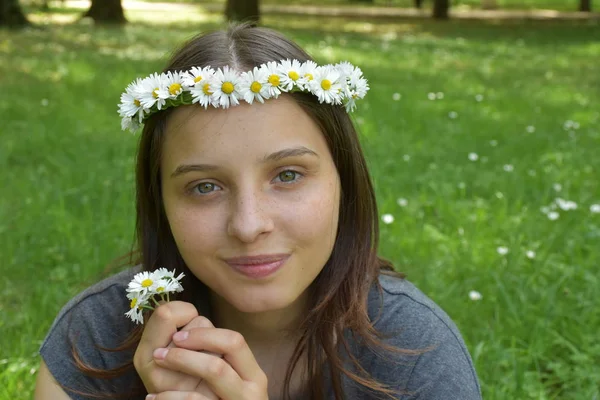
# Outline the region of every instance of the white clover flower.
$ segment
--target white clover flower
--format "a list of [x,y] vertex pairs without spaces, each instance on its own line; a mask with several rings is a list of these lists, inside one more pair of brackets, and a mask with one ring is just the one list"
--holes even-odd
[[408,204],[408,200],[404,198],[398,198],[397,200],[397,204],[402,207],[406,207]]
[[498,141],[496,140],[492,140],[488,143],[493,147],[496,147],[498,145]]
[[556,192],[560,192],[562,189],[562,185],[558,183],[554,183],[556,184],[553,184],[553,188]]
[[528,250],[526,253],[526,257],[530,259],[534,259],[536,256],[536,252],[532,250]]
[[482,299],[482,296],[480,292],[473,290],[472,289],[469,293],[469,296],[470,300],[474,301],[478,301]]
[[470,161],[477,161],[479,157],[477,153],[472,152],[468,154],[468,157]]
[[448,117],[451,119],[456,119],[458,117],[458,113],[454,111],[450,111],[452,112],[449,112]]
[[536,127],[531,125],[526,127],[526,131],[529,133],[531,133],[535,132]]
[[230,105],[238,105],[239,103],[238,99],[242,96],[239,91],[239,76],[235,71],[226,66],[222,69],[218,69],[213,76],[210,83],[210,90],[212,93],[212,99],[213,103],[225,109],[230,107]]
[[512,172],[514,170],[514,166],[510,164],[505,164],[503,167],[504,171],[508,172]]
[[242,73],[240,80],[240,93],[247,103],[252,104],[254,100],[264,103],[264,99],[270,98],[270,93],[267,84],[268,70],[257,67],[256,67],[251,71]]
[[560,216],[561,215],[557,212],[553,211],[549,212],[547,214],[548,219],[553,220],[553,221],[558,219]]
[[436,95],[436,99],[443,99],[444,97],[444,93],[442,92],[437,92]]
[[295,86],[302,87],[305,80],[305,78],[301,75],[302,71],[302,66],[298,60],[291,60],[287,59],[282,61],[278,69],[281,79],[280,85],[285,89],[283,90],[288,91],[292,90]]
[[590,207],[590,212],[593,213],[600,213],[600,204],[592,204]]
[[563,198],[557,198],[556,197],[555,202],[557,206],[564,211],[568,211],[577,209],[577,207],[578,207],[576,203],[572,201],[561,199]]
[[436,94],[432,92],[428,93],[428,96],[427,96],[429,100],[435,100],[436,98]]
[[410,155],[406,154],[404,155],[403,156],[403,160],[406,162],[410,161],[411,157]]
[[499,246],[498,248],[497,246],[497,252],[498,254],[503,256],[509,253],[509,249],[508,248],[503,246]]
[[160,111],[165,104],[165,99],[159,96],[159,91],[165,86],[164,82],[164,78],[162,74],[161,75],[154,73],[149,76],[141,81],[138,86],[139,88],[139,100],[143,107],[150,110],[155,104]]
[[158,91],[158,96],[162,99],[174,99],[181,94],[184,90],[185,85],[183,79],[184,77],[182,71],[171,72],[173,71],[169,71],[163,75],[163,85]]
[[392,95],[392,99],[395,101],[399,101],[401,98],[401,94],[399,93],[395,93]]
[[483,101],[484,97],[482,94],[478,94],[475,96],[475,100],[478,102],[479,102]]
[[341,96],[342,88],[339,81],[340,73],[330,65],[322,66],[316,68],[314,76],[314,79],[309,82],[309,87],[312,93],[318,97],[320,103],[335,104],[341,104]]
[[382,216],[382,220],[385,224],[389,224],[393,223],[394,219],[393,215],[389,214],[385,214],[383,215]]
[[192,88],[207,82],[210,78],[211,79],[215,72],[213,68],[209,67],[200,68],[198,67],[193,67],[188,71],[184,72],[182,75],[183,82],[185,86]]
[[280,71],[276,62],[268,62],[267,64],[263,64],[260,68],[265,75],[266,76],[266,80],[264,84],[265,88],[269,94],[269,98],[277,98],[281,93],[286,91],[282,84],[282,75],[283,75]]

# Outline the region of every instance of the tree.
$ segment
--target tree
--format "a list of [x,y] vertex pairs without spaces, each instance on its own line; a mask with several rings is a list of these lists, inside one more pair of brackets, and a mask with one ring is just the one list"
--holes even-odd
[[434,0],[433,5],[433,18],[438,19],[447,19],[449,18],[449,14],[450,2],[449,0]]
[[580,0],[579,11],[586,12],[591,12],[591,0]]
[[16,27],[23,26],[28,24],[28,20],[23,13],[17,0],[0,0],[0,27],[6,26],[9,27]]
[[259,4],[259,0],[227,0],[225,11],[225,15],[228,21],[248,22],[255,27],[258,23],[260,18]]
[[120,0],[92,0],[90,8],[83,16],[92,18],[96,23],[110,23],[123,24],[127,22],[126,18],[125,18],[122,5]]
[[414,0],[414,2],[415,8],[420,9],[422,8],[423,0]]

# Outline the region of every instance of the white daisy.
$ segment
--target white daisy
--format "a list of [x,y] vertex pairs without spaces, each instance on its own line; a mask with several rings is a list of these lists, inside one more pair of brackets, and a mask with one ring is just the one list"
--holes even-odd
[[121,127],[123,131],[128,130],[132,132],[135,132],[140,127],[140,123],[135,119],[131,117],[123,117],[121,121]]
[[121,94],[121,102],[119,105],[119,115],[122,117],[132,117],[137,115],[140,122],[142,121],[144,114],[144,109],[139,99],[139,96],[141,79],[138,78],[133,82],[128,85],[125,92]]
[[342,89],[339,81],[340,73],[330,65],[319,67],[315,70],[314,79],[309,82],[309,87],[312,93],[318,97],[320,103],[335,104],[341,104],[341,93]]
[[264,85],[269,93],[269,97],[276,98],[283,92],[287,91],[282,85],[282,74],[279,70],[277,62],[268,62],[267,64],[263,64],[260,68],[267,78],[267,80]]
[[528,250],[526,253],[527,258],[532,259],[534,259],[536,256],[536,252],[532,250]]
[[143,309],[137,306],[132,308],[127,312],[124,314],[129,318],[135,323],[143,324],[144,320],[143,319]]
[[160,75],[155,73],[142,80],[139,84],[139,100],[143,107],[147,109],[151,108],[156,104],[159,111],[163,107],[165,103],[165,99],[160,97],[158,93],[164,86],[164,79],[163,74]]
[[198,67],[192,67],[190,70],[183,73],[183,82],[186,86],[191,88],[197,85],[202,85],[202,82],[206,82],[208,80],[213,76],[215,72],[213,68],[209,67],[200,68]]
[[389,224],[393,223],[394,220],[394,216],[390,214],[385,214],[383,215],[382,216],[382,220],[385,224]]
[[174,72],[168,71],[163,77],[162,87],[158,91],[158,96],[162,99],[176,99],[184,90],[183,73],[180,71],[176,71]]
[[269,90],[267,87],[267,70],[255,66],[252,71],[242,73],[240,80],[239,91],[241,95],[247,103],[252,104],[254,100],[258,100],[259,102],[264,103],[264,99],[270,98]]
[[600,204],[592,204],[590,207],[590,212],[593,213],[600,213]]
[[175,275],[176,270],[170,271],[169,271],[165,268],[160,268],[154,271],[155,278],[156,277],[162,279],[172,280],[176,280],[179,281],[185,276],[184,273],[180,273],[176,278]]
[[127,292],[133,292],[138,293],[141,295],[145,295],[149,293],[154,287],[156,279],[154,273],[146,271],[142,271],[134,276],[132,280],[128,285]]
[[504,255],[508,254],[509,250],[508,248],[503,246],[499,246],[498,248],[497,246],[497,251],[499,255]]
[[299,87],[303,90],[309,89],[309,84],[314,78],[316,70],[318,66],[314,61],[308,60],[301,65],[301,72],[300,74],[303,80],[299,83]]
[[235,70],[231,69],[227,66],[222,69],[218,69],[211,80],[210,85],[210,91],[212,91],[212,100],[215,105],[226,109],[231,105],[238,105],[239,103],[238,99],[242,96],[239,91],[239,77]]
[[302,70],[300,62],[297,60],[292,60],[286,59],[281,62],[278,69],[280,74],[281,80],[280,84],[282,88],[286,91],[292,90],[295,86],[302,87],[306,79],[301,75]]

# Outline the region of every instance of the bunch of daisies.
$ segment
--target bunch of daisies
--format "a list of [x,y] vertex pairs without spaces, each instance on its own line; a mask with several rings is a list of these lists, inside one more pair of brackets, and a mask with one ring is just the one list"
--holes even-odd
[[251,104],[255,101],[263,103],[266,99],[277,98],[281,93],[295,91],[309,92],[316,96],[320,103],[335,104],[339,105],[344,104],[348,112],[354,111],[356,99],[363,99],[369,89],[368,83],[360,69],[347,62],[319,66],[313,61],[302,62],[290,59],[277,62],[269,62],[254,68],[250,71],[240,73],[226,66],[215,70],[210,67],[193,67],[187,71],[170,71],[160,74],[154,73],[143,79],[138,78],[128,86],[122,95],[118,113],[122,117],[121,128],[135,132],[147,117],[161,110],[185,104],[199,104],[205,108],[209,106],[225,108],[239,104],[241,100]]
[[169,301],[171,293],[183,292],[183,288],[180,282],[184,276],[183,272],[176,277],[175,270],[169,271],[164,268],[160,268],[152,272],[144,271],[136,274],[126,289],[127,297],[130,301],[130,310],[125,315],[130,318],[133,322],[143,324],[143,310],[148,309],[153,310],[154,306],[158,306],[159,301]]

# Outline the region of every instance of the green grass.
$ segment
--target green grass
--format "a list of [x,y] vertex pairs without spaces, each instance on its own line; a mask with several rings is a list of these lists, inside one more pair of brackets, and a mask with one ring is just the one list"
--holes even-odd
[[[372,89],[355,114],[376,186],[381,214],[393,214],[395,222],[382,225],[381,252],[455,319],[473,355],[486,400],[545,399],[593,399],[599,396],[600,350],[597,333],[600,329],[599,264],[600,214],[591,213],[590,206],[600,202],[598,181],[600,133],[600,77],[596,68],[600,59],[599,26],[592,23],[507,23],[409,21],[387,22],[304,18],[266,17],[263,24],[283,30],[324,63],[345,58],[362,67]],[[29,398],[32,392],[38,363],[37,349],[60,307],[76,293],[111,272],[105,266],[130,249],[133,232],[133,159],[137,137],[120,131],[116,107],[120,93],[132,79],[160,69],[172,47],[200,30],[220,25],[220,16],[185,13],[185,17],[160,13],[127,14],[132,23],[122,29],[48,23],[72,18],[77,15],[67,10],[61,14],[31,16],[42,28],[16,32],[0,31],[0,58],[11,62],[0,64],[0,165],[3,194],[0,198],[0,271],[4,279],[0,301],[0,399]],[[576,201],[578,209],[560,213],[560,219],[551,222],[539,208],[552,204],[557,197]],[[482,292],[482,301],[469,301],[469,290]],[[508,255],[497,254],[498,246],[508,247]],[[534,259],[525,257],[528,249],[537,252]],[[469,161],[471,151],[479,156],[478,161]],[[407,200],[407,206],[397,204],[399,197]]]

